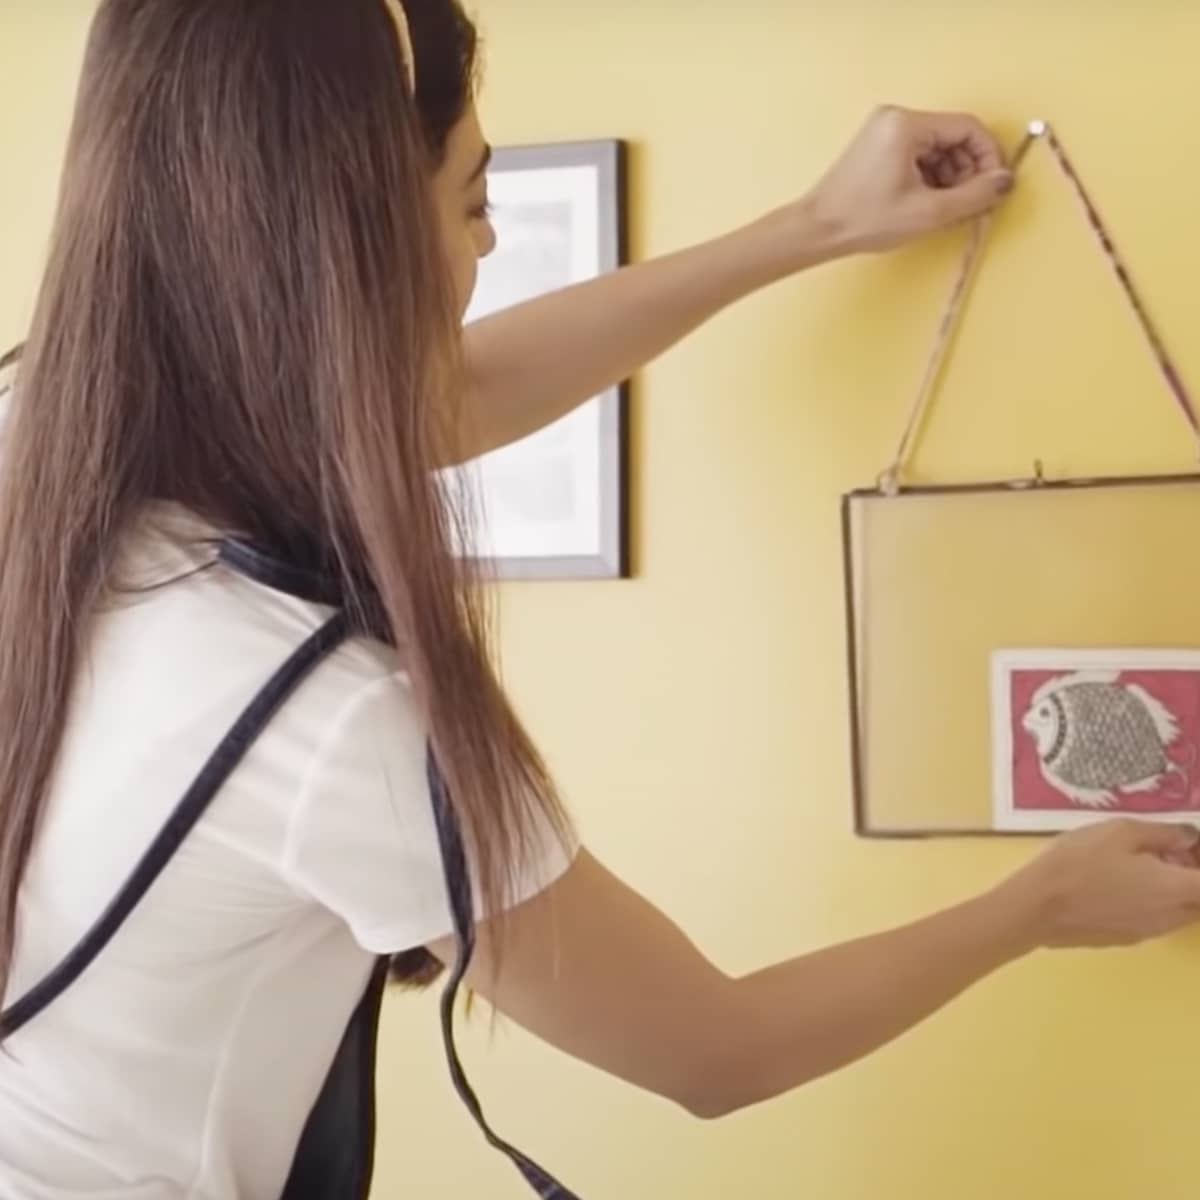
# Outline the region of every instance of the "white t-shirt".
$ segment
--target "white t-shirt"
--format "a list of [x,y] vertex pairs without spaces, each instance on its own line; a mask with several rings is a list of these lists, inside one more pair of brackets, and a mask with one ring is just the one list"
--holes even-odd
[[[98,960],[53,1006],[0,1046],[0,1196],[5,1200],[279,1200],[300,1134],[377,955],[417,947],[453,932],[425,772],[425,733],[393,651],[360,638],[343,645],[321,664],[272,720],[154,887]],[[159,589],[121,598],[99,616],[78,680],[63,748],[20,899],[18,947],[6,1007],[54,968],[111,901],[196,774],[248,701],[331,610],[262,586],[219,565]],[[179,510],[163,509],[130,537],[130,563],[141,578],[172,578],[213,557],[183,544],[196,523]],[[571,855],[547,829],[539,862],[520,894],[530,896],[563,873]]]

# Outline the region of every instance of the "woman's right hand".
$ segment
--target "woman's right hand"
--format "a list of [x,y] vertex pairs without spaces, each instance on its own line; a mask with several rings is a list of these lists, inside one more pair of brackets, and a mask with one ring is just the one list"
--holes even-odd
[[[561,879],[507,915],[501,971],[488,921],[481,923],[468,985],[525,1028],[561,1050],[631,1083],[675,1100],[697,1115],[715,1117],[766,1100],[861,1058],[916,1025],[984,976],[1039,946],[1120,945],[1166,933],[1200,918],[1200,871],[1193,856],[1200,838],[1184,827],[1116,820],[1061,836],[1018,873],[979,897],[896,928],[800,955],[746,975],[730,976],[711,963],[675,924],[583,850]],[[458,952],[453,938],[429,947],[445,963]]]
[[1163,935],[1200,921],[1200,834],[1189,826],[1125,819],[1114,819],[1062,835],[999,888],[1028,923],[1029,940],[1038,947],[1095,947],[1129,945]]

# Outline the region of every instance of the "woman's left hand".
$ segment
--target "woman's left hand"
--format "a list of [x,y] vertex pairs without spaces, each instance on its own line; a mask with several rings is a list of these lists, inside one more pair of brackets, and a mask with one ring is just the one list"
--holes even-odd
[[889,107],[877,110],[831,170],[807,195],[732,233],[659,259],[639,263],[495,314],[468,327],[465,339],[469,378],[463,457],[474,457],[527,436],[629,376],[728,305],[761,288],[817,264],[858,252],[882,250],[988,212],[1012,186],[998,140],[971,116],[924,113]]
[[876,110],[839,159],[803,202],[809,212],[834,233],[840,248],[850,253],[888,250],[917,237],[978,217],[990,211],[1014,186],[999,140],[978,120],[970,115],[920,112],[889,106]]

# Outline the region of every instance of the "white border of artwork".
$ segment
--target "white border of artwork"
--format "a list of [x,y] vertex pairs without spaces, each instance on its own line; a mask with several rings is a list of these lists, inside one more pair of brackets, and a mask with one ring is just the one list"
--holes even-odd
[[[463,466],[483,520],[474,529],[469,553],[488,562],[491,574],[510,579],[617,578],[628,574],[626,388],[619,385],[596,397],[548,428]],[[496,253],[480,264],[480,283],[467,315],[468,323],[553,290],[595,278],[622,265],[624,254],[624,146],[617,140],[497,149],[489,169],[488,188],[499,245]]]
[[[1040,648],[997,650],[991,656],[991,716],[993,827],[997,831],[1035,833],[1055,833],[1111,820],[1115,814],[1110,812],[1024,811],[1015,809],[1013,802],[1012,767],[1013,755],[1010,679],[1014,671],[1059,669],[1098,671],[1165,670],[1200,671],[1200,649],[1123,649],[1087,650]],[[1170,823],[1195,823],[1197,813],[1192,811],[1147,815],[1146,819]]]

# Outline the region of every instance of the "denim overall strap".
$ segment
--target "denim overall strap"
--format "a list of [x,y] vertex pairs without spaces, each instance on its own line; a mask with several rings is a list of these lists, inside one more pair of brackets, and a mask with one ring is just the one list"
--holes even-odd
[[377,963],[364,996],[351,1019],[320,1094],[304,1128],[281,1200],[367,1200],[373,1173],[375,1133],[375,1084],[377,1037],[382,1001],[388,974],[389,960],[381,957]]
[[122,888],[85,936],[54,970],[0,1016],[0,1041],[13,1035],[63,994],[93,963],[153,885],[257,737],[296,688],[321,661],[346,638],[348,628],[345,618],[339,614],[325,623],[294,652],[255,697],[216,748]]
[[485,1118],[481,1105],[465,1074],[455,1043],[454,1016],[456,1001],[472,959],[475,947],[475,924],[473,892],[462,836],[449,797],[445,781],[431,749],[427,754],[427,773],[455,931],[459,946],[457,959],[441,999],[441,1024],[446,1056],[454,1088],[490,1145],[508,1157],[542,1200],[579,1200],[576,1196],[525,1154],[497,1136]]

